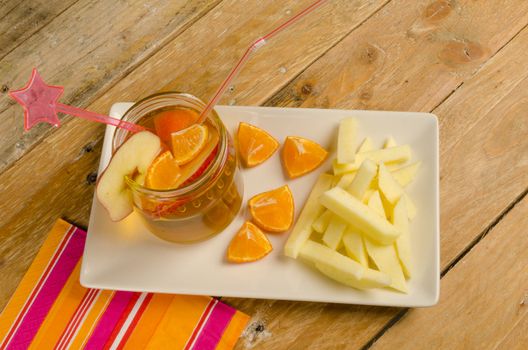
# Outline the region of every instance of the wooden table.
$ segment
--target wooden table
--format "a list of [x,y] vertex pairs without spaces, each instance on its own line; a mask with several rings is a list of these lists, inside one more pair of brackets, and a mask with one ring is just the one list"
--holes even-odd
[[[452,0],[334,0],[262,48],[246,66],[221,104],[420,111],[436,113],[441,125],[441,301],[436,307],[422,309],[405,309],[281,301],[225,298],[226,302],[253,316],[250,326],[236,347],[240,349],[468,348],[488,348],[519,349],[528,347],[528,44],[528,0]],[[133,101],[159,90],[188,91],[207,100],[251,40],[307,5],[310,1],[205,0],[109,1],[50,0],[39,1],[0,0],[0,184],[0,310],[5,306],[56,218],[62,217],[82,227],[87,227],[104,126],[64,116],[58,130],[43,124],[24,134],[22,111],[6,94],[11,88],[23,87],[35,65],[49,83],[66,86],[62,102],[105,113],[115,101]]]

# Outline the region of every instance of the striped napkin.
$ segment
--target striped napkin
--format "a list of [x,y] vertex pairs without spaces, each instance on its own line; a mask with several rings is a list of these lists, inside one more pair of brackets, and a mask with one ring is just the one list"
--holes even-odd
[[0,316],[0,349],[200,349],[232,349],[248,321],[248,316],[211,297],[143,293],[88,289],[81,286],[79,282],[80,268],[86,233],[62,220],[58,220],[8,304]]

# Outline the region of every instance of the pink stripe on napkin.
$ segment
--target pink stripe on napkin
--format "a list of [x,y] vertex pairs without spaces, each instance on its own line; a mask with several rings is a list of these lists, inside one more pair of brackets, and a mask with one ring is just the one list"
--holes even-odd
[[120,291],[115,293],[103,316],[87,342],[85,349],[101,349],[105,346],[122,315],[129,303],[136,293],[134,292],[126,292]]
[[201,331],[192,349],[201,350],[214,350],[219,342],[225,330],[236,311],[236,310],[222,303],[217,302],[212,310],[208,319]]
[[28,347],[39,329],[46,316],[76,265],[81,257],[83,252],[86,235],[84,231],[75,228],[72,233],[65,235],[64,239],[66,243],[62,251],[57,251],[57,257],[55,262],[44,281],[39,290],[34,291],[36,294],[32,302],[29,306],[18,328],[7,345],[6,349],[24,349]]

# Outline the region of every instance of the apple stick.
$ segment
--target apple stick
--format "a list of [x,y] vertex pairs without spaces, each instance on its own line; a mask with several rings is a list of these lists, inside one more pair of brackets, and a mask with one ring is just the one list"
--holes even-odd
[[285,245],[284,250],[285,255],[296,259],[300,250],[303,245],[308,239],[312,231],[312,224],[317,216],[325,209],[322,206],[319,202],[319,196],[331,187],[334,177],[328,174],[321,174],[308,198],[304,207],[301,212],[293,229]]
[[392,224],[382,218],[370,208],[341,188],[336,187],[327,191],[322,195],[320,200],[322,205],[351,224],[359,229],[365,234],[380,244],[391,244],[396,240],[400,233]]

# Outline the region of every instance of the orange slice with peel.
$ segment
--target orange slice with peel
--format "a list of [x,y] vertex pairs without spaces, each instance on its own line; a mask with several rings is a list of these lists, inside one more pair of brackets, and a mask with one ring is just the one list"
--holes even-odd
[[205,125],[199,124],[193,124],[191,126],[171,134],[172,148],[172,153],[175,161],[180,165],[184,165],[196,157],[205,146],[208,138],[208,129]]
[[171,151],[165,151],[152,162],[146,172],[144,180],[144,186],[152,189],[163,190],[173,189],[177,188],[180,182],[181,172],[180,167],[173,157]]
[[171,135],[173,132],[177,132],[190,126],[195,123],[199,116],[197,112],[189,109],[177,108],[178,109],[166,110],[159,113],[154,116],[153,120],[156,133],[161,139],[163,143],[170,144],[171,140]]
[[284,167],[287,173],[290,178],[296,178],[312,171],[322,164],[327,157],[328,153],[322,146],[315,142],[301,137],[289,136],[285,140],[282,152],[282,158]]
[[187,163],[180,166],[182,176],[180,177],[178,186],[183,186],[192,182],[202,175],[209,167],[214,160],[216,155],[218,154],[219,140],[219,136],[217,130],[213,130],[208,133],[208,138],[202,150],[192,159]]
[[256,225],[265,231],[274,232],[283,232],[288,230],[291,226],[293,222],[294,212],[294,202],[292,194],[288,186],[286,185],[276,189],[253,196],[248,202],[249,210]]
[[252,167],[262,163],[270,157],[272,156],[279,146],[279,142],[265,131],[253,125],[242,122],[239,125],[237,135],[238,147],[240,156],[244,163],[248,167]]
[[252,262],[263,258],[272,251],[272,246],[269,240],[259,228],[249,221],[246,221],[233,238],[230,243],[227,252],[227,260],[231,262],[237,263]]

